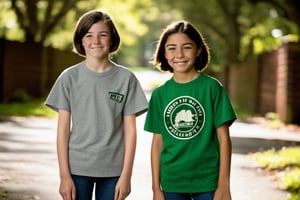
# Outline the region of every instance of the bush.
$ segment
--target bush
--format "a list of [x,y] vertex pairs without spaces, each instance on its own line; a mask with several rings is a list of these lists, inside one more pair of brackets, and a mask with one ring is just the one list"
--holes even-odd
[[30,94],[29,96],[28,94],[25,90],[20,88],[21,89],[16,89],[18,90],[14,91],[11,101],[15,102],[19,102],[23,103],[28,102],[31,100]]
[[283,169],[287,167],[292,166],[300,167],[300,147],[291,147],[287,148],[284,148],[278,151],[274,150],[274,149],[262,152],[260,152],[253,154],[254,159],[258,162],[261,166],[270,170],[279,169]]
[[286,200],[300,200],[300,147],[291,147],[287,148],[284,148],[276,152],[274,149],[263,152],[259,152],[252,155],[255,161],[267,170],[271,170],[276,172],[278,177],[280,177],[280,181],[283,189],[292,192]]
[[300,192],[300,168],[297,168],[293,169],[287,169],[284,173],[282,179],[282,184],[283,188],[289,191],[294,192]]

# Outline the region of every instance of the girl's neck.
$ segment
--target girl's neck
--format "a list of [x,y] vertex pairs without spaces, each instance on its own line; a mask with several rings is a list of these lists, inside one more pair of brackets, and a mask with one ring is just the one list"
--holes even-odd
[[174,73],[173,76],[174,81],[178,83],[187,83],[192,81],[198,77],[200,73],[200,72],[195,71],[192,73]]
[[101,73],[107,71],[112,68],[113,64],[112,63],[109,59],[97,60],[99,59],[86,59],[85,62],[86,67],[92,71],[96,72],[97,73]]

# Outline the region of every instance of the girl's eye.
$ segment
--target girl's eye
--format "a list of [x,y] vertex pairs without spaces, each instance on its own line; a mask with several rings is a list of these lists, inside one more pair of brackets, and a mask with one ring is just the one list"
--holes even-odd
[[173,47],[167,47],[167,50],[169,51],[173,51],[177,48]]
[[190,49],[194,48],[190,45],[186,45],[185,47],[184,45],[184,49]]

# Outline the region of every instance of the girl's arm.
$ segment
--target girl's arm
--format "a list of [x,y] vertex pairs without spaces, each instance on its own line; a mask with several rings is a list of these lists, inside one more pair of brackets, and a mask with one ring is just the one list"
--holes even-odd
[[229,126],[226,124],[224,124],[218,128],[217,131],[218,138],[220,150],[220,165],[219,174],[218,185],[214,198],[216,200],[230,200],[231,198],[230,185],[230,176],[231,160],[231,156],[232,150],[231,141],[229,133]]
[[57,139],[57,151],[59,167],[60,177],[61,180],[60,185],[60,190],[59,188],[60,193],[64,200],[75,200],[76,194],[75,196],[76,191],[74,183],[71,177],[71,175],[69,167],[69,156],[68,152],[70,132],[70,116],[71,116],[70,112],[65,111],[63,110],[59,110],[58,115]]
[[164,196],[162,190],[161,192],[160,179],[160,157],[163,146],[162,135],[160,134],[153,134],[153,136],[151,148],[151,161],[152,179],[152,184],[153,196],[153,200],[164,200]]
[[122,200],[124,199],[130,194],[131,190],[131,182],[130,184],[131,179],[134,160],[136,148],[136,115],[128,115],[124,117],[124,128],[125,148],[124,161],[123,168],[121,174],[121,175],[115,189],[115,200]]

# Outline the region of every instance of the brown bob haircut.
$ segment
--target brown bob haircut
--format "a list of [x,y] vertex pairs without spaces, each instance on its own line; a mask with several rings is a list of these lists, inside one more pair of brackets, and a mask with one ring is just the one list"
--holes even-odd
[[111,18],[106,12],[99,10],[92,10],[82,15],[77,22],[74,33],[73,40],[73,51],[79,55],[85,57],[86,53],[82,44],[82,39],[91,27],[94,24],[100,21],[102,21],[109,27],[111,36],[111,41],[110,54],[114,54],[115,52],[116,54],[119,49],[120,43],[120,37],[118,32]]
[[157,45],[156,50],[154,56],[153,64],[157,67],[162,71],[168,71],[173,73],[173,69],[168,63],[166,58],[165,57],[165,45],[167,40],[170,35],[177,33],[183,33],[187,35],[190,39],[194,41],[197,46],[197,49],[201,49],[200,55],[196,58],[195,62],[195,66],[194,66],[197,71],[203,71],[207,66],[210,60],[210,54],[208,46],[203,38],[203,37],[199,31],[190,23],[186,21],[182,20],[182,21],[175,22],[167,26],[160,36],[160,39]]

